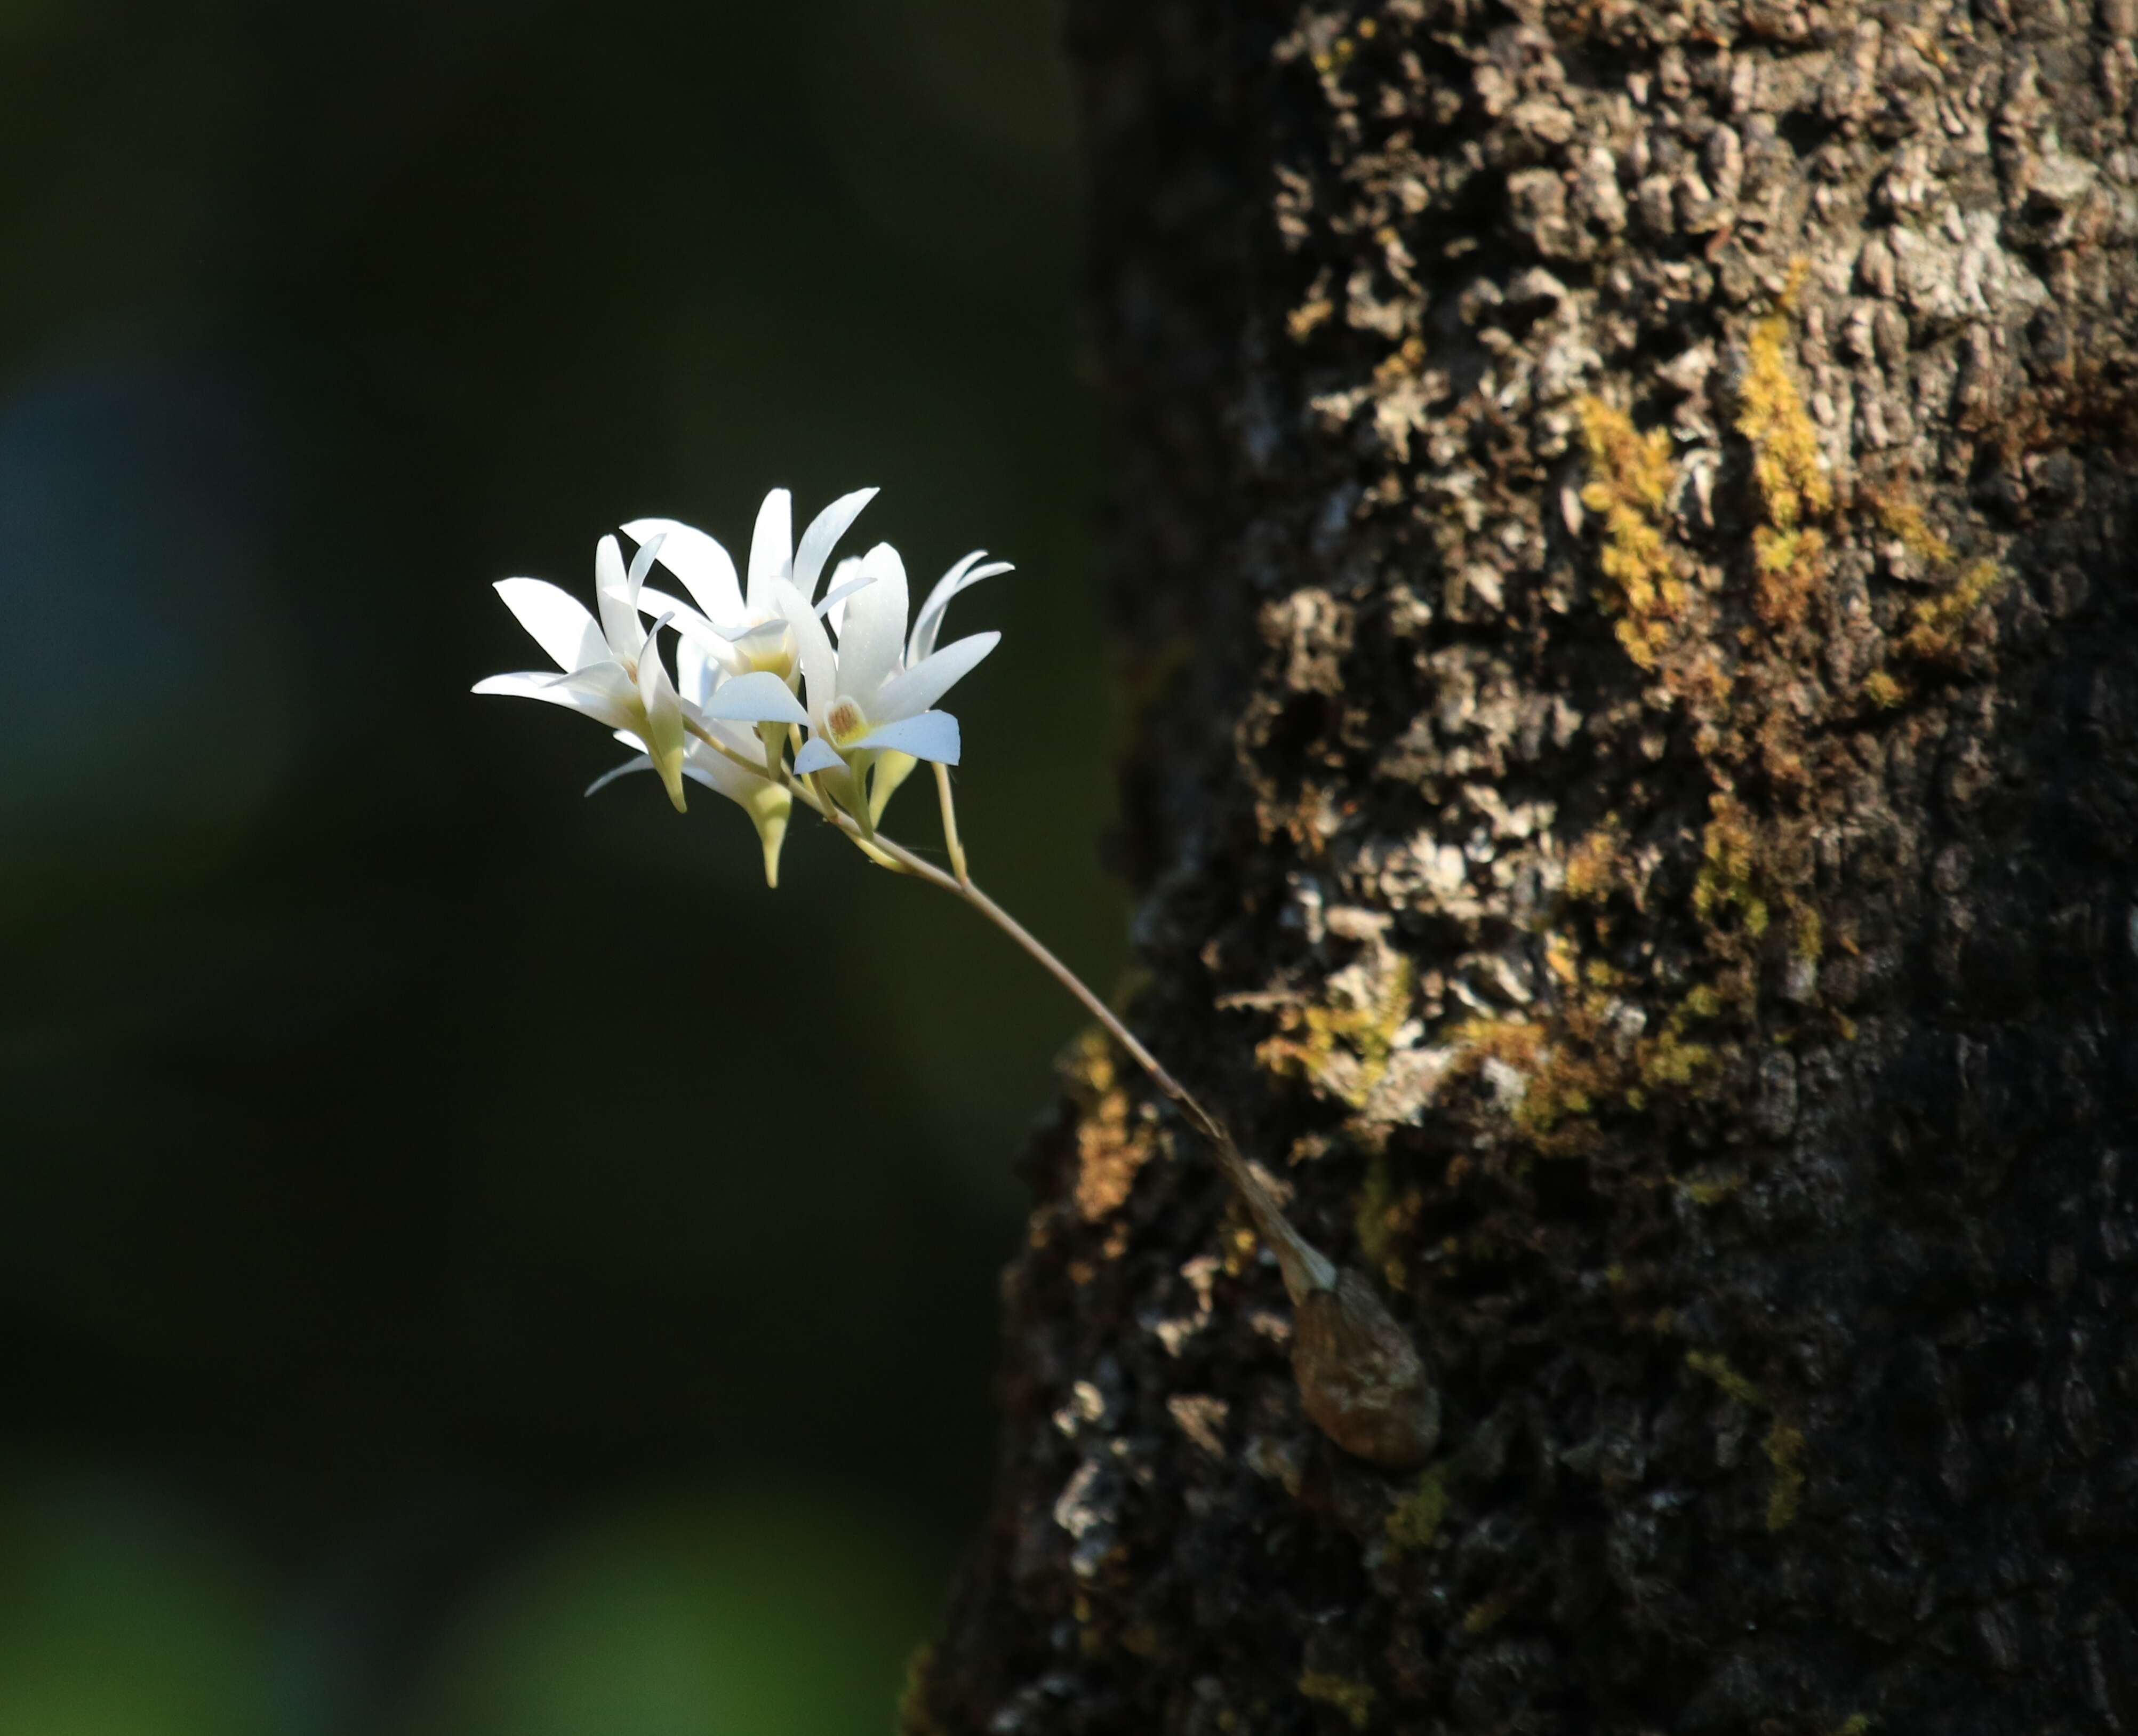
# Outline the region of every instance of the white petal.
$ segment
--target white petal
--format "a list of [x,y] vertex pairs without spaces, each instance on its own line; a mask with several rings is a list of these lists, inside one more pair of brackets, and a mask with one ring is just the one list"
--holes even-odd
[[873,487],[856,490],[838,499],[816,516],[804,532],[793,557],[792,577],[798,589],[813,602],[823,568],[838,539],[879,490]]
[[774,594],[779,607],[794,632],[809,705],[819,713],[828,713],[837,694],[838,662],[822,622],[817,618],[808,602],[790,583],[781,581],[774,586]]
[[644,542],[636,552],[629,565],[627,576],[627,594],[636,605],[648,572],[659,554],[665,539],[665,534],[657,534]]
[[619,778],[636,772],[653,770],[652,760],[642,753],[593,780],[583,792],[583,796],[590,797]]
[[[746,803],[754,787],[760,787],[767,781],[746,773],[715,754],[706,756],[702,761],[687,758],[681,768],[681,775],[733,800]],[[641,753],[597,778],[583,792],[588,797],[628,774],[656,770],[651,757]]]
[[648,751],[675,807],[681,812],[685,806],[681,783],[681,770],[686,740],[679,697],[660,656],[657,627],[649,636],[637,662],[637,687],[647,723]]
[[680,633],[695,637],[725,666],[735,667],[735,660],[725,656],[725,647],[753,639],[777,636],[788,629],[784,617],[775,614],[769,620],[751,621],[747,612],[719,622],[666,593],[648,586],[639,593],[639,607],[642,613],[670,617]]
[[[681,719],[677,693],[664,664],[654,636],[663,620],[649,634],[647,649],[637,663],[637,685],[642,703],[657,729],[657,710]],[[650,744],[657,749],[661,744]]]
[[917,715],[885,724],[850,745],[849,750],[897,750],[917,758],[931,760],[951,766],[959,763],[960,731],[954,716],[943,711],[925,711]]
[[904,566],[896,550],[887,542],[873,546],[863,558],[862,572],[875,582],[848,599],[838,652],[838,692],[855,697],[869,715],[876,714],[875,694],[897,669],[906,627],[908,594]]
[[679,636],[676,648],[677,688],[681,697],[702,709],[720,678],[719,666],[713,662],[696,638],[686,633]]
[[603,536],[597,547],[597,596],[603,631],[613,655],[619,660],[635,661],[645,639],[617,542],[613,536]]
[[565,706],[616,729],[631,726],[636,720],[636,709],[617,690],[629,690],[620,668],[612,664],[598,666],[614,672],[614,683],[596,679],[598,668],[559,677],[534,671],[495,675],[475,684],[473,693],[525,697]]
[[844,603],[855,592],[874,582],[873,577],[863,572],[861,559],[850,557],[842,560],[832,573],[832,587],[815,606],[814,613],[827,621],[833,632],[843,634]]
[[681,598],[647,585],[639,594],[639,613],[658,617],[666,627],[672,627],[681,639],[693,639],[715,657],[727,647],[727,640],[720,636],[720,630]]
[[948,603],[968,588],[986,578],[1013,569],[1011,563],[999,561],[978,566],[984,553],[975,552],[955,564],[933,588],[916,618],[908,650],[908,665],[916,665],[934,653]]
[[769,779],[746,770],[716,752],[694,741],[683,766],[684,774],[733,801],[747,805],[753,797],[761,794]]
[[908,663],[919,661],[927,652],[917,650],[923,629],[932,616],[939,616],[959,588],[966,573],[984,558],[984,550],[972,550],[952,564],[930,589],[915,618],[914,636],[909,651]]
[[554,697],[554,675],[539,672],[514,672],[486,677],[473,685],[471,690],[473,694],[528,697],[548,700]]
[[705,641],[724,641],[712,621],[691,604],[656,588],[647,585],[638,592],[637,605],[641,613],[666,618],[681,631]]
[[792,560],[791,496],[785,488],[770,490],[760,506],[753,535],[749,563],[748,602],[751,609],[762,611],[772,608],[771,588],[775,580],[788,576]]
[[[700,705],[691,719],[701,729],[736,752],[754,761],[761,759],[764,750],[754,724],[707,715]],[[691,751],[719,758],[725,757],[702,743],[695,743]],[[724,680],[715,681],[714,695]],[[711,703],[710,695],[705,703]]]
[[722,683],[703,709],[708,719],[725,719],[751,723],[771,721],[807,725],[810,719],[783,680],[773,673],[760,671],[738,676]]
[[783,617],[776,616],[765,621],[729,629],[718,629],[720,637],[732,644],[742,644],[749,641],[776,637],[788,630],[788,624]]
[[[680,643],[695,644],[721,668],[735,668],[738,661],[722,633],[710,620],[689,605],[650,586],[641,591],[638,605],[642,612],[657,614],[677,629]],[[691,697],[690,686],[685,682],[681,690]]]
[[888,681],[868,709],[871,717],[889,722],[924,712],[996,646],[1002,635],[996,631],[963,637]]
[[836,768],[844,763],[838,754],[822,738],[813,737],[803,748],[794,760],[793,771],[797,776]]
[[659,563],[678,578],[705,614],[714,621],[730,620],[742,613],[742,596],[735,565],[723,545],[703,531],[670,519],[647,518],[623,525],[624,533],[643,544],[660,537]]
[[594,618],[575,598],[553,584],[531,578],[513,578],[495,583],[494,588],[526,631],[563,671],[574,670],[607,659],[610,653]]

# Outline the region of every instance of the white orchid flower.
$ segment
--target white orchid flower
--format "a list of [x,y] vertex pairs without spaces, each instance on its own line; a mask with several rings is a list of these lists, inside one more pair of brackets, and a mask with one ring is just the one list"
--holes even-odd
[[682,778],[686,741],[681,701],[658,653],[658,624],[649,631],[641,621],[642,581],[661,546],[657,537],[641,548],[627,570],[614,536],[603,536],[597,548],[596,575],[599,621],[562,589],[539,579],[514,577],[495,584],[499,596],[563,673],[525,672],[494,675],[476,684],[473,692],[528,697],[566,706],[631,734],[642,744],[677,811],[686,807]]
[[[737,763],[735,759],[695,737],[687,742],[681,769],[683,775],[733,801],[747,812],[759,836],[767,886],[777,888],[780,855],[789,822],[793,797],[786,782]],[[694,640],[685,638],[677,646],[678,684],[686,705],[700,714],[697,724],[744,760],[755,758],[760,752],[759,740],[747,724],[701,715],[725,677],[725,672]],[[637,751],[636,756],[593,782],[585,792],[589,796],[627,774],[656,768],[642,740],[629,730],[617,729],[617,739]]]
[[752,538],[745,592],[732,560],[720,543],[700,530],[670,519],[641,518],[622,527],[637,543],[657,547],[659,563],[681,580],[697,607],[655,589],[645,591],[642,604],[649,613],[672,615],[680,633],[696,641],[731,676],[767,672],[793,686],[798,671],[793,633],[774,594],[778,582],[788,580],[813,605],[831,550],[878,490],[868,487],[843,495],[819,514],[793,544],[791,497],[787,489],[773,489],[761,504]]
[[[917,666],[934,654],[947,605],[961,592],[988,578],[1014,569],[1007,561],[988,562],[985,550],[974,550],[952,565],[933,587],[914,622],[901,666],[901,670]],[[891,797],[919,763],[913,755],[894,750],[884,753],[876,763],[871,781],[871,818],[879,822]],[[831,595],[837,599],[828,613],[835,631],[842,631],[845,606],[862,563],[850,557],[834,572]]]
[[932,709],[934,702],[999,643],[999,633],[973,635],[904,667],[909,598],[903,563],[889,544],[879,544],[862,558],[842,615],[843,631],[837,651],[808,599],[793,583],[782,581],[776,592],[794,635],[808,700],[806,714],[767,678],[743,677],[715,695],[710,710],[743,721],[807,723],[812,735],[793,761],[796,775],[822,775],[827,790],[870,832],[874,826],[866,792],[868,773],[880,755],[893,751],[947,764],[958,763],[961,742],[955,717]]
[[[931,589],[915,621],[901,667],[914,666],[934,653],[948,603],[966,589],[990,577],[1013,570],[1013,563],[1005,561],[988,561],[985,549],[970,551],[951,566]],[[862,582],[861,558],[849,556],[841,561],[832,574],[832,588],[817,612],[826,617],[834,634],[842,634],[847,601]]]

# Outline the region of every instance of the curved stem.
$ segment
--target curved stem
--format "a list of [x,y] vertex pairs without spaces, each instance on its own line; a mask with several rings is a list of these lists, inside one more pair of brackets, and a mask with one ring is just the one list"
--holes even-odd
[[905,870],[967,902],[1018,945],[1071,993],[1189,1119],[1214,1148],[1221,1169],[1276,1254],[1288,1291],[1296,1304],[1314,1292],[1334,1288],[1337,1274],[1334,1265],[1295,1229],[1266,1185],[1245,1160],[1226,1127],[1169,1071],[1095,992],[1013,917],[968,879],[962,883],[878,831],[874,842]]
[[[957,841],[945,770],[936,766],[947,836],[957,874],[947,873],[878,830],[866,833],[854,818],[820,792],[813,778],[791,781],[793,792],[840,830],[874,862],[925,880],[965,902],[1013,940],[1082,1005],[1164,1094],[1179,1107],[1215,1150],[1221,1172],[1240,1198],[1276,1256],[1288,1294],[1297,1306],[1311,1294],[1333,1290],[1338,1275],[1335,1265],[1296,1230],[1268,1188],[1249,1165],[1224,1125],[1169,1071],[1092,989],[1010,914],[979,888],[965,872],[963,850]],[[686,727],[696,738],[759,776],[762,768],[687,719]]]

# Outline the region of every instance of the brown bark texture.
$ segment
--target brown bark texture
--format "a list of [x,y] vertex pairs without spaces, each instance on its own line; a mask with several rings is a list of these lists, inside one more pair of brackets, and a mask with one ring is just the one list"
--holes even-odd
[[1301,1414],[1279,1279],[1184,1123],[1096,1039],[1070,1056],[1063,1111],[1028,1154],[1037,1204],[1006,1283],[1004,1412],[994,1507],[903,1714],[920,1733],[2138,1732],[2138,1],[1389,0],[1378,7],[1075,0],[1069,27],[1088,120],[1091,324],[1111,419],[1110,583],[1135,717],[1121,856],[1141,895],[1133,1022],[1285,1187],[1304,1233],[1379,1286],[1441,1386],[1441,1441],[1423,1471],[1389,1473],[1345,1456]]

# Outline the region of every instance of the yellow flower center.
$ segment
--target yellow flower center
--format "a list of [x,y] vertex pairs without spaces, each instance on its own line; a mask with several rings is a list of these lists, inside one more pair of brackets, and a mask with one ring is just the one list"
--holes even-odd
[[832,707],[826,719],[827,729],[835,745],[842,746],[866,732],[868,724],[859,707],[852,699],[842,698]]

